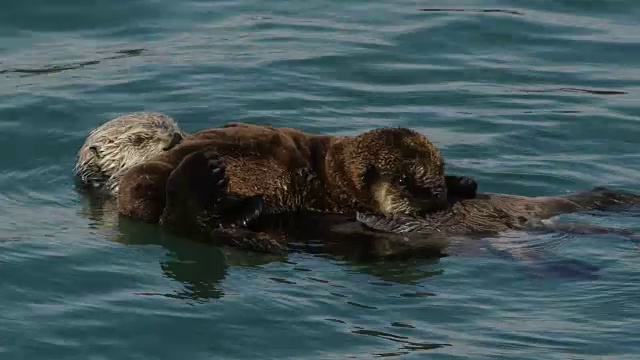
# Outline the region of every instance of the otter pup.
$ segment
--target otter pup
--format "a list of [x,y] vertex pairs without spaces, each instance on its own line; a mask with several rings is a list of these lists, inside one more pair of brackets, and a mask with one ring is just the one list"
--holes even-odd
[[[447,199],[447,185],[441,153],[426,137],[412,130],[400,128],[375,129],[356,136],[332,136],[307,134],[294,129],[235,124],[221,128],[204,130],[187,137],[172,149],[130,168],[121,178],[118,199],[120,212],[129,217],[151,222],[161,221],[160,216],[164,211],[166,220],[172,217],[172,210],[165,207],[176,202],[186,207],[184,196],[173,201],[167,191],[180,186],[174,184],[190,183],[192,187],[205,185],[198,183],[203,171],[218,171],[220,161],[224,164],[229,196],[243,198],[260,197],[263,202],[261,212],[268,214],[287,213],[299,211],[315,211],[323,213],[353,213],[357,211],[375,211],[387,215],[398,214],[419,215],[445,207]],[[193,195],[190,205],[209,206],[203,194],[215,190],[213,182],[211,189],[199,189],[202,193]]]
[[181,141],[185,134],[178,127],[175,121],[170,117],[160,113],[144,112],[123,115],[111,120],[92,130],[77,154],[76,163],[74,167],[74,175],[80,188],[108,195],[116,195],[123,172],[132,166],[151,158],[171,148]]

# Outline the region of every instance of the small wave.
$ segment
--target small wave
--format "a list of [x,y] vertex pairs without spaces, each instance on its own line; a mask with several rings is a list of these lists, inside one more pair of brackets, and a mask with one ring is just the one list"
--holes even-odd
[[579,88],[573,88],[568,87],[568,88],[543,89],[538,88],[524,89],[516,89],[517,91],[533,93],[563,92],[568,92],[585,93],[595,95],[621,95],[628,94],[628,92],[619,90],[599,90]]
[[505,9],[478,9],[456,8],[422,8],[417,11],[426,12],[458,12],[481,13],[499,13],[512,15],[516,15],[520,16],[525,15],[523,12],[515,10]]
[[0,70],[0,74],[13,73],[23,74],[23,76],[47,74],[55,73],[83,68],[87,66],[97,65],[105,61],[125,58],[139,56],[146,50],[144,49],[128,49],[124,50],[116,51],[116,55],[110,56],[97,60],[92,60],[76,62],[65,64],[49,65],[39,68],[16,68]]

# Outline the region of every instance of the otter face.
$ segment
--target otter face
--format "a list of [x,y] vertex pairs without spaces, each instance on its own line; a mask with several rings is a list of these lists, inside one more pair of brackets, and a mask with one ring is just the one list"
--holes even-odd
[[400,214],[407,214],[417,216],[442,209],[446,206],[447,196],[447,191],[443,160],[439,151],[426,137],[412,130],[401,128],[389,128],[370,131],[353,138],[355,145],[350,157],[354,159],[351,165],[358,177],[356,184],[360,184],[360,188],[363,198],[368,198],[372,206],[385,215]]
[[120,176],[129,168],[153,157],[171,148],[180,143],[185,135],[178,127],[173,119],[160,113],[134,113],[121,116],[105,123],[92,131],[79,151],[74,170],[75,176],[84,187],[94,189],[106,186],[108,191],[113,194],[117,192]]

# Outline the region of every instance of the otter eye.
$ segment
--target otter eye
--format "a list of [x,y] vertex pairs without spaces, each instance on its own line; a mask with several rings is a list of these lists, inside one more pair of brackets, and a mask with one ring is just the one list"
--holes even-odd
[[95,157],[99,158],[100,156],[97,146],[90,146],[89,149],[94,155]]
[[407,186],[409,182],[409,180],[407,176],[403,176],[398,180],[398,184],[401,186]]
[[145,140],[142,136],[134,136],[132,139],[132,143],[134,146],[138,146],[142,144]]

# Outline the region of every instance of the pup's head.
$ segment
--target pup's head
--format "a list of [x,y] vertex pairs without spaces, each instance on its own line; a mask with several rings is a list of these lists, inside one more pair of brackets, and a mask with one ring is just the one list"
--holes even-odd
[[447,192],[444,170],[444,164],[439,149],[424,136],[412,130],[404,128],[384,128],[366,132],[349,140],[350,145],[345,147],[344,165],[362,200],[369,199],[370,204],[384,215],[401,214],[422,215],[428,212],[440,210],[446,206]]

